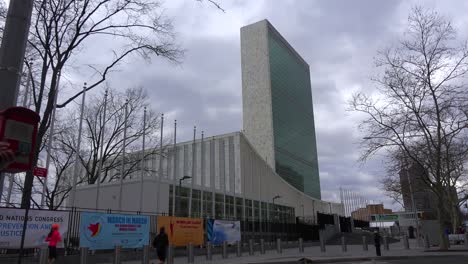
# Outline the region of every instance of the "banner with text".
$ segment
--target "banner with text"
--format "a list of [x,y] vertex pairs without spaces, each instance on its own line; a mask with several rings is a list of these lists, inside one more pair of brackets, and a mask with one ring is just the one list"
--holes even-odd
[[150,221],[149,216],[135,215],[109,214],[88,212],[81,213],[80,234],[80,247],[86,247],[93,250],[100,249],[112,249],[116,246],[121,246],[124,248],[141,248],[145,245],[149,245],[149,225]]
[[[60,225],[59,231],[63,239],[67,235],[68,229],[68,225],[69,213],[61,211],[35,210],[30,210],[29,212],[24,245],[25,248],[37,248],[48,243],[44,241],[51,229],[52,224],[56,223]],[[25,213],[25,209],[0,208],[0,248],[13,248],[17,249],[20,247]],[[63,241],[56,246],[63,247]]]
[[221,245],[225,241],[229,244],[235,244],[236,242],[241,240],[241,234],[240,221],[217,220],[211,219],[207,221],[207,239],[214,245]]
[[194,245],[203,245],[204,241],[204,236],[203,219],[199,218],[172,217],[168,216],[160,216],[157,218],[157,222],[158,232],[161,227],[164,227],[166,232],[168,235],[170,243],[175,246],[184,246],[190,243]]

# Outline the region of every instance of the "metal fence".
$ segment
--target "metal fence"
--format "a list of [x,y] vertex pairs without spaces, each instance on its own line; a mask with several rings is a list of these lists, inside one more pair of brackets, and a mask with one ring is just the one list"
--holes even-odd
[[[276,222],[240,220],[241,224],[241,238],[243,242],[249,241],[251,239],[255,240],[274,241],[281,238],[281,241],[297,241],[299,237],[307,241],[317,241],[319,238],[319,232],[326,224],[334,224],[334,219],[332,215],[318,213],[317,224],[305,220],[298,217],[294,223],[288,223]],[[158,214],[149,212],[106,210],[99,210],[88,208],[64,208],[58,211],[65,211],[69,213],[69,217],[68,230],[67,234],[64,238],[64,242],[67,253],[73,254],[78,252],[80,244],[80,218],[82,212],[97,212],[111,214],[144,215],[150,217],[150,236],[151,240],[158,232],[157,227],[157,217],[166,215],[168,214]],[[204,226],[206,226],[206,222],[209,218],[204,219]],[[31,248],[28,252],[35,252]],[[205,242],[208,241],[205,234]],[[7,250],[10,252],[15,250]],[[7,252],[5,249],[3,252]]]

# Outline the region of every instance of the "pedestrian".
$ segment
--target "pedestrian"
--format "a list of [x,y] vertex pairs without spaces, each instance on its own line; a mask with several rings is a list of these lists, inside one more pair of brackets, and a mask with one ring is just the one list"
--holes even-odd
[[380,233],[379,235],[378,231],[374,231],[374,243],[376,250],[376,254],[377,256],[381,256],[381,252]]
[[48,242],[49,254],[48,262],[49,264],[54,263],[57,257],[57,252],[56,248],[58,242],[62,241],[61,234],[60,236],[59,229],[59,225],[57,224],[53,224],[51,229],[46,239],[46,242]]
[[161,227],[160,230],[159,234],[157,235],[153,241],[153,247],[156,249],[158,258],[159,260],[159,264],[163,264],[165,263],[167,250],[169,244],[169,240],[164,227]]

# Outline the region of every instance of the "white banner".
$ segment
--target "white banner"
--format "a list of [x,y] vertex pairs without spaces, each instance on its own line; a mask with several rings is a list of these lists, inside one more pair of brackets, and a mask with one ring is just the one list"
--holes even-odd
[[241,240],[240,221],[218,220],[214,220],[213,229],[213,234],[212,243],[215,245],[219,245],[223,243],[225,241],[229,244],[235,244],[236,242]]
[[[68,230],[68,225],[69,213],[61,211],[35,210],[30,210],[28,218],[26,233],[24,244],[24,248],[36,248],[46,244],[45,239],[50,231],[52,224],[56,223],[60,225],[59,231],[62,237],[62,241],[64,239]],[[11,248],[18,249],[20,248],[24,217],[25,213],[25,209],[0,208],[0,248]],[[63,241],[56,246],[59,247],[63,247]]]

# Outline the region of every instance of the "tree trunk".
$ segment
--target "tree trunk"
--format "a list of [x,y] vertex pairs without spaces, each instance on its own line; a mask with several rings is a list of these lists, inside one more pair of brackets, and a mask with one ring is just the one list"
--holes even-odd
[[459,216],[458,206],[451,205],[451,218],[453,233],[456,233],[458,228],[459,227],[461,226],[460,215]]
[[[21,208],[23,209],[30,208],[31,204],[32,187],[33,187],[34,180],[34,176],[32,170],[30,170],[26,172],[23,189],[21,204]],[[36,141],[36,152],[33,156],[32,165],[33,169],[37,165],[39,153],[40,146],[43,138],[38,135]]]
[[445,227],[444,206],[443,199],[440,197],[438,197],[438,212],[439,232],[439,241],[440,241],[439,245],[439,249],[442,250],[448,250],[448,241],[445,232],[446,225]]

